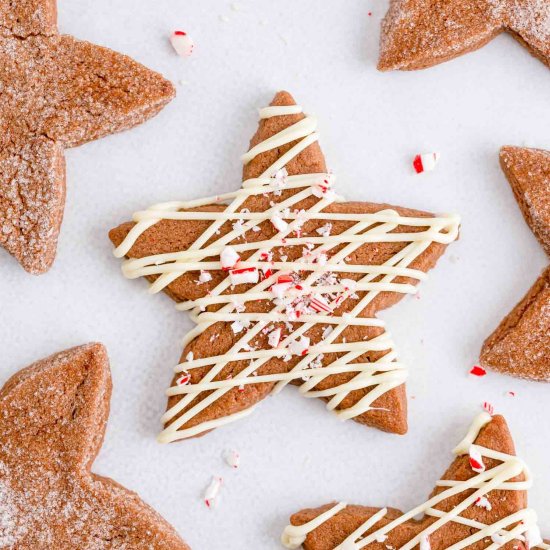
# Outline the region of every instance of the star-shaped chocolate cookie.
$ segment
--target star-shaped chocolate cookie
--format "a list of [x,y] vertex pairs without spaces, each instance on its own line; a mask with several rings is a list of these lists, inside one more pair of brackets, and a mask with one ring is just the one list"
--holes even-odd
[[500,33],[507,31],[544,63],[550,66],[550,2],[546,0],[448,0],[437,2],[430,0],[391,0],[389,9],[382,23],[380,53],[378,68],[383,71],[423,69],[449,60],[482,47]]
[[122,270],[129,278],[144,276],[153,282],[152,292],[163,290],[178,303],[177,308],[189,312],[197,327],[187,335],[183,354],[168,394],[169,400],[160,441],[167,442],[199,435],[252,413],[258,402],[292,382],[303,396],[322,398],[337,416],[400,434],[407,430],[405,387],[407,369],[397,358],[394,345],[377,313],[399,301],[406,294],[411,294],[449,244],[457,238],[459,221],[454,215],[435,216],[425,212],[365,202],[344,202],[335,192],[318,142],[317,122],[314,116],[305,115],[289,93],[279,92],[269,107],[260,110],[261,122],[244,158],[243,184],[238,191],[204,199],[158,205],[134,215],[134,223],[123,224],[109,233],[118,257],[127,256]]
[[54,259],[65,201],[65,171],[63,150],[135,126],[156,114],[175,94],[173,86],[161,76],[122,54],[58,33],[56,26],[56,2],[52,0],[0,0],[0,245],[13,255],[28,272],[38,274],[48,271]]
[[537,514],[527,506],[527,490],[533,485],[528,466],[515,453],[514,444],[505,421],[501,416],[492,417],[485,413],[476,418],[466,437],[455,449],[456,458],[433,490],[428,500],[405,514],[395,508],[380,508],[332,503],[319,508],[302,510],[291,517],[291,524],[283,531],[282,542],[286,548],[294,549],[302,547],[306,550],[383,550],[387,549],[414,550],[468,549],[509,550],[550,549],[550,545],[543,542],[537,523]]
[[[481,351],[480,360],[483,366],[501,372],[523,378],[542,381],[550,381],[550,265],[543,272],[525,296],[503,320],[497,328],[486,340]],[[550,151],[513,147],[503,147],[500,153],[501,166],[508,179],[526,221],[548,255],[550,255]]]
[[144,550],[190,550],[171,526],[135,494],[110,479],[90,473],[91,466],[101,446],[108,417],[111,388],[110,370],[105,348],[99,344],[89,344],[62,352],[37,362],[13,376],[0,391],[0,548],[18,550],[102,550],[121,549]]

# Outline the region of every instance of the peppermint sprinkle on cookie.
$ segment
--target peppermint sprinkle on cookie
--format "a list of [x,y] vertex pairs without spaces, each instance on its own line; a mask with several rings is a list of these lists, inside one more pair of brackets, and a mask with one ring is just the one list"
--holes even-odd
[[494,415],[494,406],[489,402],[484,402],[483,405],[483,410],[492,416]]
[[486,468],[481,454],[479,450],[475,446],[471,446],[469,452],[469,462],[472,469],[473,470],[478,473],[484,472]]
[[413,167],[416,173],[419,174],[425,172],[434,170],[438,162],[440,157],[440,153],[427,153],[416,155],[413,161]]
[[492,506],[488,499],[484,496],[482,496],[477,498],[475,502],[475,506],[483,508],[487,510],[487,511],[491,511],[492,510]]
[[179,30],[175,30],[170,37],[170,41],[173,47],[177,54],[181,57],[188,57],[192,55],[194,48],[194,43],[190,36],[186,32]]

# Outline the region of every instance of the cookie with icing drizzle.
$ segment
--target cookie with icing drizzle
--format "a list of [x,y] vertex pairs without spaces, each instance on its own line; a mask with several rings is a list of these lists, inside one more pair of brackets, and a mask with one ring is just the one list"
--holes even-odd
[[0,0],[0,245],[17,259],[24,269],[33,274],[45,273],[54,261],[65,201],[65,177],[64,150],[137,125],[153,116],[175,96],[173,85],[160,75],[125,56],[105,48],[58,33],[56,22],[56,0]]
[[176,301],[178,309],[189,312],[196,326],[185,338],[183,354],[168,392],[168,409],[163,418],[165,428],[158,438],[163,443],[196,436],[250,414],[262,399],[292,383],[304,397],[320,397],[337,416],[401,435],[407,431],[405,384],[408,370],[397,358],[393,343],[377,313],[399,301],[405,294],[411,294],[448,245],[458,237],[459,219],[453,215],[436,216],[414,210],[364,202],[344,202],[335,192],[333,175],[328,173],[318,141],[316,118],[304,114],[288,92],[279,92],[269,107],[260,110],[261,122],[243,159],[243,184],[238,191],[204,199],[157,205],[134,215],[134,220],[109,232],[118,257],[126,256],[122,270],[128,278],[146,277],[152,283],[151,292],[164,291]]
[[15,374],[0,391],[0,548],[23,550],[57,549],[104,550],[116,548],[142,550],[190,550],[168,523],[134,493],[124,488],[111,479],[93,474],[90,469],[102,443],[109,412],[111,381],[107,352],[101,344],[88,344],[61,352],[39,361]]
[[[543,272],[521,301],[517,305],[503,320],[492,334],[486,339],[481,350],[480,361],[483,366],[503,373],[523,378],[541,381],[550,381],[550,265]],[[524,218],[548,255],[550,255],[550,151],[509,146],[501,148],[500,159],[502,168],[509,181]]]
[[550,3],[546,0],[447,0],[443,2],[435,2],[431,0],[391,0],[389,9],[382,23],[379,64],[378,68],[383,71],[396,70],[413,70],[427,68],[454,58],[480,48],[502,32],[508,32],[544,63],[550,67]]
[[498,549],[509,550],[550,549],[550,545],[543,542],[537,523],[537,514],[527,506],[527,492],[533,483],[528,467],[516,454],[513,441],[505,421],[501,416],[492,417],[484,412],[475,419],[465,438],[454,450],[456,458],[437,484],[426,502],[405,513],[393,508],[378,508],[348,505],[342,502],[300,511],[291,517],[291,524],[283,531],[282,542],[286,548],[296,549],[302,547],[306,550],[358,550],[362,549],[427,550],[494,550]]

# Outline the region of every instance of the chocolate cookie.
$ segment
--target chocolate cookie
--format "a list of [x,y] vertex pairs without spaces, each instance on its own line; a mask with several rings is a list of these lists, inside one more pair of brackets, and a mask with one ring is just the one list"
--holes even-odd
[[144,550],[190,550],[171,526],[135,494],[110,479],[90,473],[91,466],[101,446],[108,417],[111,383],[107,352],[101,344],[90,344],[68,350],[39,361],[14,375],[0,391],[0,548],[18,550],[94,550],[121,549]]
[[413,70],[426,68],[449,60],[482,47],[500,33],[507,31],[544,63],[550,66],[550,3],[546,0],[447,0],[443,2],[435,2],[431,0],[391,0],[389,9],[382,23],[380,53],[378,68],[383,71],[394,70]]
[[476,550],[501,548],[507,550],[550,549],[542,540],[535,511],[527,507],[527,490],[532,484],[529,470],[523,461],[515,456],[514,444],[505,421],[501,416],[492,417],[485,412],[476,418],[467,435],[454,451],[457,457],[438,483],[427,501],[405,514],[394,508],[376,508],[333,503],[319,508],[302,510],[291,517],[291,524],[283,531],[282,540],[284,547],[295,549],[301,547],[307,550],[357,550],[364,548],[375,550],[398,549],[442,550],[450,548]]
[[405,387],[407,368],[398,361],[393,343],[377,313],[399,301],[406,294],[410,294],[458,233],[459,217],[450,215],[434,216],[428,213],[381,204],[344,201],[336,195],[318,141],[316,118],[305,115],[288,92],[279,92],[269,107],[260,110],[261,122],[244,158],[243,183],[239,191],[196,201],[158,205],[134,215],[134,222],[126,223],[109,232],[118,257],[127,256],[122,270],[130,278],[145,276],[152,282],[151,292],[163,290],[178,303],[178,309],[189,311],[197,326],[185,338],[185,348],[170,389],[168,406],[160,441],[167,442],[195,436],[250,414],[259,401],[290,383],[297,385],[302,396],[322,398],[336,415],[393,433],[407,432]]
[[[483,366],[494,370],[522,378],[543,381],[550,381],[550,267],[547,267],[521,301],[503,320],[496,329],[485,341],[481,350],[480,361]],[[526,221],[545,250],[550,256],[550,152],[541,150],[515,147],[503,147],[500,154],[501,166],[508,179]]]
[[0,0],[0,245],[13,255],[29,273],[42,274],[50,268],[54,260],[65,200],[65,170],[63,150],[135,126],[153,116],[174,97],[175,91],[170,82],[126,56],[72,37],[59,34],[56,27],[56,3],[52,0]]

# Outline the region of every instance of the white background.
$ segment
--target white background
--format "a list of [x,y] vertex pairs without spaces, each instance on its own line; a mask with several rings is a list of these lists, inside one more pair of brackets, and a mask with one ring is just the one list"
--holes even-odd
[[[379,22],[387,7],[386,1],[243,0],[235,11],[229,2],[196,0],[59,0],[60,30],[123,52],[168,76],[178,87],[178,97],[156,118],[134,130],[66,152],[68,195],[57,260],[51,272],[38,278],[28,275],[5,253],[0,253],[0,377],[1,381],[34,360],[70,346],[97,339],[108,347],[115,384],[106,441],[94,469],[135,490],[172,522],[194,549],[280,548],[278,538],[292,511],[338,499],[377,506],[390,505],[407,509],[423,501],[451,459],[451,452],[486,399],[507,416],[521,455],[537,476],[529,501],[538,510],[543,533],[550,537],[550,403],[548,386],[493,374],[474,380],[466,373],[476,361],[483,340],[530,286],[548,260],[524,221],[498,164],[498,148],[506,143],[550,149],[550,111],[548,107],[550,71],[509,36],[501,36],[480,51],[422,72],[381,74],[375,68],[378,52]],[[406,437],[387,435],[351,422],[342,424],[325,411],[322,403],[302,399],[293,388],[265,401],[252,416],[201,438],[163,447],[154,440],[165,405],[164,391],[181,352],[181,339],[191,324],[165,295],[148,296],[145,282],[124,280],[107,238],[108,230],[154,202],[194,198],[235,189],[240,184],[240,159],[257,124],[256,108],[267,104],[276,90],[287,88],[306,109],[320,118],[321,142],[330,166],[339,177],[339,192],[353,200],[378,201],[435,211],[456,211],[463,216],[463,233],[420,289],[420,299],[407,298],[384,315],[403,359],[410,365],[410,431]],[[186,31],[196,40],[196,53],[189,59],[177,58],[166,39],[176,27]],[[414,176],[410,162],[417,152],[438,151],[443,155],[434,174]],[[202,502],[202,493],[214,473],[226,478],[218,508],[211,512]],[[220,457],[229,446],[242,452],[242,468],[233,472]],[[504,397],[507,390],[518,392],[515,399]]]

